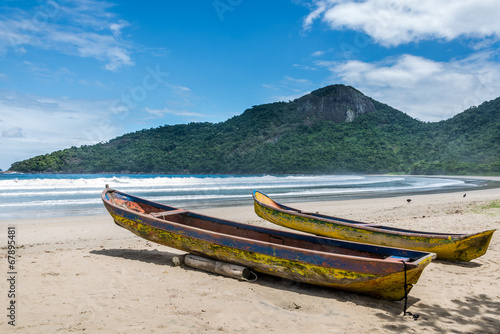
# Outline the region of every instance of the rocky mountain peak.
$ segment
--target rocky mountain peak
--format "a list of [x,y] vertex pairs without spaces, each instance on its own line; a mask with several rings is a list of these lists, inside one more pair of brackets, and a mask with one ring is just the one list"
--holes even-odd
[[340,85],[332,85],[314,91],[296,100],[297,108],[297,112],[305,117],[311,122],[318,121],[333,121],[337,123],[348,122],[352,122],[358,115],[376,111],[376,109],[371,100],[359,91],[350,86]]

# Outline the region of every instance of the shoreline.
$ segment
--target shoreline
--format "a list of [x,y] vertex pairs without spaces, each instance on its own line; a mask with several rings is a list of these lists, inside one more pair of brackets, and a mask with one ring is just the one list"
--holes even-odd
[[[9,326],[7,317],[0,318],[0,331],[8,333],[75,332],[129,333],[142,332],[195,333],[201,332],[214,333],[308,332],[369,333],[425,332],[430,333],[457,332],[491,333],[500,328],[500,233],[495,232],[486,255],[468,263],[450,263],[436,260],[428,266],[409,294],[407,311],[419,317],[402,316],[403,302],[393,302],[261,275],[255,284],[183,267],[174,267],[171,260],[180,251],[144,240],[115,225],[110,216],[106,215],[42,218],[37,223],[28,218],[0,221],[4,231],[0,236],[1,255],[6,263],[7,225],[16,228],[18,286],[16,327]],[[500,202],[500,191],[496,188],[471,191],[463,198],[463,192],[411,195],[411,203],[406,202],[407,196],[331,201],[297,202],[292,207],[352,219],[418,230],[455,233],[476,232],[500,227],[500,208],[490,203]],[[207,208],[193,211],[225,219],[273,228],[279,227],[263,220],[254,213],[253,206]],[[7,281],[1,280],[0,290],[8,292]],[[0,307],[8,307],[6,298],[0,298]]]
[[[325,194],[295,194],[291,196],[281,196],[277,194],[271,197],[284,204],[307,202],[325,202],[354,200],[358,199],[363,200],[370,200],[376,198],[391,198],[403,196],[414,196],[430,194],[442,194],[458,192],[473,192],[488,189],[500,188],[500,177],[490,176],[476,176],[472,177],[460,176],[443,176],[437,175],[430,178],[453,179],[463,180],[465,184],[438,188],[427,189],[423,188],[378,190],[377,188],[364,190],[355,192],[345,192]],[[97,192],[93,198],[96,201],[90,206],[78,206],[74,204],[70,207],[62,206],[62,209],[45,209],[41,206],[37,206],[38,209],[28,212],[32,217],[38,221],[42,221],[46,218],[94,216],[98,216],[107,214],[103,207]],[[245,198],[227,198],[223,200],[209,200],[189,201],[185,203],[166,203],[166,204],[193,210],[203,210],[208,208],[241,207],[252,205],[253,201],[251,197],[251,192],[249,191]],[[3,212],[0,208],[0,225],[5,224],[6,222],[15,218],[19,211],[7,207]],[[380,176],[395,177],[394,175],[365,175],[379,177]],[[410,175],[409,177],[426,177],[428,176]],[[259,186],[253,189],[259,190]],[[132,190],[131,194],[136,194]]]

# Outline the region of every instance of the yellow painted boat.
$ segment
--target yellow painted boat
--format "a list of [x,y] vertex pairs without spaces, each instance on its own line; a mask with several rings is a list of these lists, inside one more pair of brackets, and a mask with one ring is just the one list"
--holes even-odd
[[195,254],[247,267],[253,271],[272,275],[296,281],[329,287],[391,300],[399,300],[406,297],[411,288],[418,280],[423,270],[436,256],[432,253],[369,245],[247,225],[211,217],[149,201],[111,189],[107,188],[102,192],[102,201],[116,224],[147,240]]
[[260,217],[278,225],[305,232],[337,239],[394,247],[403,248],[435,253],[438,259],[460,262],[470,261],[485,254],[495,229],[473,234],[455,234],[422,232],[366,223],[350,220],[314,213],[305,212],[277,203],[262,192],[253,191],[255,213]]

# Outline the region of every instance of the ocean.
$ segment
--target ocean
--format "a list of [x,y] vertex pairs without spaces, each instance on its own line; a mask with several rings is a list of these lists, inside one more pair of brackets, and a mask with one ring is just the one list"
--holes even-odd
[[83,215],[98,215],[106,213],[99,196],[107,183],[112,188],[154,201],[188,209],[196,209],[221,206],[252,205],[252,191],[256,189],[268,194],[282,203],[305,201],[334,200],[418,194],[419,193],[456,191],[478,188],[485,185],[486,181],[438,177],[392,176],[346,175],[286,175],[282,176],[270,175],[239,176],[235,175],[131,175],[87,174],[14,174],[0,174],[0,220],[31,217],[32,218]]

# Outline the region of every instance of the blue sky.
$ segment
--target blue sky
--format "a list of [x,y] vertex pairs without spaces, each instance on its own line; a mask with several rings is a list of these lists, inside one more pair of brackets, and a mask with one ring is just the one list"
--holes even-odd
[[252,0],[166,1],[147,1],[39,0],[35,1],[11,0],[0,3],[0,168],[5,170],[15,161],[69,147],[106,141],[123,133],[169,124],[196,122],[221,122],[256,104],[292,100],[325,85],[340,83],[353,86],[365,94],[423,121],[436,121],[447,119],[469,107],[500,96],[499,38],[500,34],[500,2],[492,0],[452,0],[430,1],[374,0],[358,1],[336,0],[309,1],[301,0],[262,1]]

